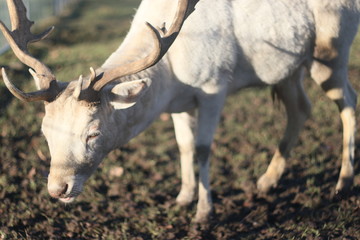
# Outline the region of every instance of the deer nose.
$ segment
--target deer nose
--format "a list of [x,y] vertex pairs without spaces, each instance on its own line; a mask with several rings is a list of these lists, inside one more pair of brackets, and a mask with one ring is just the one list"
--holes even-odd
[[51,188],[51,190],[49,187],[48,191],[51,197],[55,198],[59,198],[65,195],[68,189],[68,184],[65,183],[65,184],[60,185],[55,188]]

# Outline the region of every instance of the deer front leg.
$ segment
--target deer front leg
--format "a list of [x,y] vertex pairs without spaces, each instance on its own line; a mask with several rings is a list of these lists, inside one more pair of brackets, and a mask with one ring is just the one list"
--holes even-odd
[[210,186],[209,175],[210,162],[209,161],[211,146],[213,138],[220,116],[226,95],[226,90],[222,89],[219,93],[212,95],[208,95],[204,96],[198,100],[199,102],[198,125],[196,143],[196,159],[199,165],[199,197],[197,205],[197,210],[194,222],[206,222],[209,218],[212,211],[212,202]]
[[174,124],[175,133],[180,153],[181,169],[181,180],[182,180],[180,193],[177,195],[176,201],[178,204],[183,206],[191,203],[193,199],[195,191],[196,186],[194,170],[193,164],[194,160],[195,146],[195,133],[196,125],[195,112],[185,112],[181,113],[171,114]]

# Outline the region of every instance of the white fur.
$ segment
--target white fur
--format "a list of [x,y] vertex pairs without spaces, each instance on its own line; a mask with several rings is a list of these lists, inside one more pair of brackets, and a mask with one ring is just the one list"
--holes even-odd
[[[358,0],[200,0],[194,13],[187,19],[179,36],[164,58],[152,68],[121,80],[129,82],[145,78],[152,79],[146,92],[142,92],[134,106],[119,110],[111,107],[109,93],[121,83],[111,83],[102,92],[101,106],[92,111],[86,110],[68,94],[47,105],[47,114],[44,119],[43,128],[51,150],[52,160],[49,189],[56,188],[57,183],[51,176],[57,176],[57,181],[62,183],[60,169],[67,169],[63,175],[74,174],[71,168],[83,174],[79,183],[72,184],[81,186],[101,160],[109,151],[127,142],[142,131],[163,112],[169,112],[173,114],[177,139],[181,153],[182,175],[183,183],[177,201],[181,204],[188,204],[193,200],[196,184],[192,166],[195,154],[200,166],[199,199],[195,221],[207,220],[212,208],[208,172],[210,147],[221,112],[227,94],[245,87],[261,85],[273,85],[276,93],[284,103],[288,114],[288,124],[283,138],[266,173],[258,181],[258,189],[265,192],[277,184],[285,168],[285,161],[292,147],[296,142],[300,129],[310,113],[310,105],[302,87],[303,69],[308,67],[313,78],[339,106],[344,126],[344,142],[343,165],[338,184],[337,191],[350,187],[353,176],[353,161],[355,121],[354,116],[356,95],[348,81],[347,74],[348,51],[357,30],[360,4]],[[171,23],[177,4],[177,0],[143,0],[134,19],[130,31],[122,44],[106,61],[98,71],[102,71],[145,56],[152,48],[151,38],[145,25],[145,20],[160,27],[164,21]],[[91,143],[83,143],[89,127],[98,121],[98,129],[101,135]],[[58,125],[68,133],[60,137],[47,125]],[[68,87],[67,92],[74,88],[72,82]],[[77,160],[87,164],[76,165]],[[75,112],[75,116],[69,116],[69,112]],[[87,144],[93,146],[87,149]]]

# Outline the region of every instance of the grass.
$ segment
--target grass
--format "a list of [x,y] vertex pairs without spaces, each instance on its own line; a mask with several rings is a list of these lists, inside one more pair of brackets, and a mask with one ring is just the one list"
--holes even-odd
[[[360,239],[360,210],[359,192],[360,177],[356,176],[354,190],[343,199],[333,198],[332,192],[335,187],[340,165],[342,130],[336,107],[311,80],[307,79],[305,85],[313,106],[312,118],[308,121],[288,162],[287,170],[278,188],[266,196],[258,196],[255,187],[256,179],[264,172],[284,129],[286,121],[283,108],[275,106],[271,101],[269,89],[249,89],[228,98],[214,142],[211,174],[215,213],[214,220],[207,225],[196,226],[189,223],[195,212],[195,203],[185,209],[177,206],[174,200],[180,188],[180,176],[178,154],[171,121],[164,119],[156,121],[150,128],[124,147],[111,153],[87,184],[83,193],[74,204],[65,205],[50,198],[46,189],[46,179],[50,160],[46,143],[40,132],[40,127],[43,110],[43,103],[22,103],[10,95],[0,81],[0,202],[0,239],[193,239]],[[139,1],[129,0],[124,1],[108,0],[102,1],[88,0],[81,3],[66,15],[48,21],[57,27],[50,39],[32,46],[32,52],[52,68],[61,81],[76,79],[81,74],[87,74],[90,66],[99,67],[110,53],[115,50],[122,40],[130,24],[130,20]],[[9,74],[22,89],[33,91],[34,87],[25,66],[20,65],[12,53],[8,52],[0,58],[0,65],[11,67]],[[358,79],[360,71],[360,37],[357,37],[352,51],[349,72],[352,83],[359,93],[360,87]],[[113,169],[123,169],[124,173],[120,176],[111,173]],[[359,160],[359,143],[355,159]],[[39,23],[38,28],[43,28],[47,23]],[[355,173],[359,172],[358,162]],[[360,141],[358,133],[355,138]]]

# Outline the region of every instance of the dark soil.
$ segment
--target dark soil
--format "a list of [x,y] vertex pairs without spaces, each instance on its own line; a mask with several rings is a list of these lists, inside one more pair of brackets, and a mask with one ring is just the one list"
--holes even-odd
[[[228,99],[213,146],[211,173],[214,205],[214,214],[208,224],[195,224],[191,222],[196,210],[196,201],[190,207],[180,207],[175,204],[175,199],[180,187],[180,169],[178,153],[171,121],[168,115],[164,115],[147,130],[124,147],[111,153],[103,162],[98,170],[88,181],[84,190],[75,203],[66,205],[51,198],[47,193],[46,184],[50,161],[46,143],[40,131],[43,108],[42,103],[23,103],[11,96],[1,82],[0,87],[0,239],[220,239],[360,239],[360,180],[359,176],[360,136],[357,132],[356,173],[354,188],[347,193],[335,195],[334,191],[339,172],[341,157],[342,127],[336,107],[311,80],[306,80],[305,85],[313,104],[313,116],[307,123],[298,143],[288,162],[287,169],[278,187],[267,195],[259,195],[255,186],[256,181],[265,171],[285,127],[286,120],[283,108],[272,102],[269,89],[246,90]],[[51,39],[35,47],[34,51],[44,58],[56,71],[71,72],[74,68],[86,72],[90,64],[98,66],[121,41],[130,22],[130,18],[139,1],[91,0],[82,3],[66,16],[52,20],[59,30]],[[96,31],[101,33],[98,43],[106,46],[110,41],[112,49],[62,56],[62,52],[73,51],[85,44],[98,41]],[[350,79],[359,93],[360,51],[358,47],[353,51],[350,66]],[[10,68],[9,75],[20,80],[29,77],[25,67],[15,70]],[[8,66],[16,60],[10,52],[0,58],[0,65]],[[108,21],[117,22],[125,28],[117,32],[112,28],[106,31]],[[16,81],[24,89],[32,89],[32,84]],[[72,66],[71,59],[79,57],[84,61]],[[93,23],[88,27],[90,18]]]

